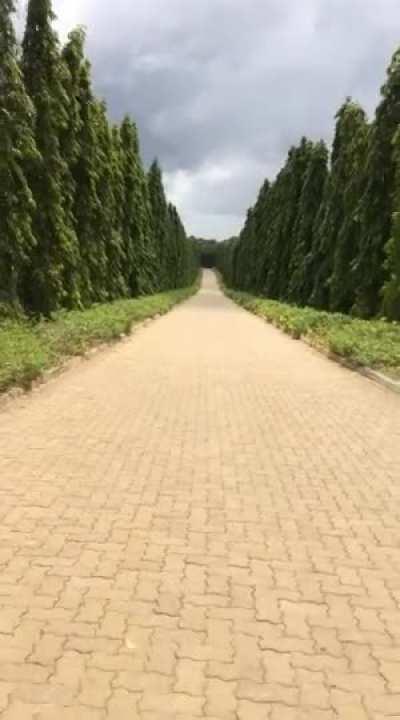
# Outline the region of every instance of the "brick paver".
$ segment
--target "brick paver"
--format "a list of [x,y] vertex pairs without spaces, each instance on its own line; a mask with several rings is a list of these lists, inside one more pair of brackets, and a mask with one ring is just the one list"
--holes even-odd
[[199,295],[121,344],[76,367],[33,394],[4,408],[0,416],[0,720],[194,720],[377,720],[400,717],[400,398],[336,365],[223,299],[210,272]]

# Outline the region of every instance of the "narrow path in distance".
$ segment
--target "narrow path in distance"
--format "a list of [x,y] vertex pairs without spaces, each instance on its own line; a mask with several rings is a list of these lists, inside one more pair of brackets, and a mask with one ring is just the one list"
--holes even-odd
[[211,272],[206,272],[201,293],[127,340],[0,411],[0,720],[184,720],[337,720],[377,720],[400,715],[400,397],[338,366],[224,299]]

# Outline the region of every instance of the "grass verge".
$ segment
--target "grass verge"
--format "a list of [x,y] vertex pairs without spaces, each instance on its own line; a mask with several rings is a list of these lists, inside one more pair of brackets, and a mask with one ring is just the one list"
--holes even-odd
[[320,311],[308,307],[302,308],[224,288],[225,293],[238,304],[283,330],[294,338],[305,339],[316,348],[339,357],[355,367],[368,367],[384,372],[394,379],[400,379],[400,323],[390,322],[383,319],[371,320],[363,320],[340,314]]
[[96,345],[110,343],[131,332],[134,325],[144,320],[169,311],[172,307],[195,293],[199,287],[197,283],[192,287],[139,298],[122,300],[106,304],[100,304],[83,311],[63,311],[55,315],[54,320],[35,323],[24,320],[4,320],[0,325],[0,394],[16,386],[29,389],[34,381],[50,369],[60,366],[66,359],[83,354]]

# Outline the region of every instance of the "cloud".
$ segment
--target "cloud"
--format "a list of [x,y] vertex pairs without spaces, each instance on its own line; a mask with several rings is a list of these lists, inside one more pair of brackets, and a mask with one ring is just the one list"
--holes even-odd
[[395,0],[265,0],[124,0],[55,0],[60,32],[64,38],[69,27],[80,22],[88,27],[88,45],[97,91],[107,99],[112,117],[119,119],[127,110],[133,114],[140,128],[143,154],[147,163],[156,155],[164,167],[169,195],[181,211],[189,232],[204,235],[224,237],[238,231],[264,177],[273,176],[284,160],[289,146],[305,134],[313,138],[331,139],[334,126],[334,114],[347,95],[351,95],[363,103],[369,113],[373,111],[391,54],[396,48],[400,23],[400,3]]

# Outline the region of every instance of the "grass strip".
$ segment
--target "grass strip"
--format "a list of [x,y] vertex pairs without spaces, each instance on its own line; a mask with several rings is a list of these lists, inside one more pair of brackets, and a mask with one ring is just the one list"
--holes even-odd
[[51,369],[60,366],[65,360],[74,356],[84,355],[88,350],[100,344],[110,343],[131,332],[134,325],[154,316],[167,313],[173,306],[194,294],[198,288],[198,283],[191,287],[138,298],[119,300],[111,303],[95,305],[84,311],[62,311],[56,314],[52,320],[33,323],[25,319],[3,320],[0,325],[0,394],[16,386],[29,389],[34,381]]
[[294,338],[304,339],[317,348],[340,357],[356,367],[368,367],[385,372],[396,379],[400,379],[400,323],[388,321],[384,319],[364,320],[341,314],[315,310],[309,307],[304,308],[279,302],[224,288],[225,293],[238,304],[281,329]]

